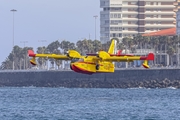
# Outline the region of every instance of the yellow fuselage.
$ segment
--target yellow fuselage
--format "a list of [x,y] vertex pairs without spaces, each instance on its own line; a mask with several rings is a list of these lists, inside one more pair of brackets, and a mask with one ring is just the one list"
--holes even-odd
[[110,72],[114,72],[114,64],[111,62],[106,61],[96,60],[96,56],[87,56],[89,57],[84,57],[83,59],[73,63],[71,63],[71,66],[72,70],[76,71],[77,72],[89,74],[92,74],[98,72],[96,73],[106,72],[104,73]]

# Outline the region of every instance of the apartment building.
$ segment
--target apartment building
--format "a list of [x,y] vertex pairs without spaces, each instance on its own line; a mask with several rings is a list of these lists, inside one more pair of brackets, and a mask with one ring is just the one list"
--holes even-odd
[[100,0],[100,8],[101,6],[102,10],[100,13],[100,39],[102,43],[104,43],[113,38],[117,38],[120,40],[124,37],[131,36],[131,37],[137,34],[141,34],[158,31],[164,29],[176,27],[176,12],[178,9],[178,1],[180,0]]

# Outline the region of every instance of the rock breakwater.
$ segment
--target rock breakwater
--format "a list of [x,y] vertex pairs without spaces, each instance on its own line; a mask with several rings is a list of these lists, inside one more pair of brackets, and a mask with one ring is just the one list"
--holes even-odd
[[100,73],[91,75],[87,75],[73,72],[74,71],[1,71],[0,74],[0,85],[1,87],[5,86],[18,87],[26,86],[47,87],[57,87],[78,88],[135,88],[139,87],[152,88],[162,88],[171,87],[180,88],[180,69],[147,69],[149,70],[141,69],[134,69],[130,70],[126,69],[128,70],[117,70],[113,73]]

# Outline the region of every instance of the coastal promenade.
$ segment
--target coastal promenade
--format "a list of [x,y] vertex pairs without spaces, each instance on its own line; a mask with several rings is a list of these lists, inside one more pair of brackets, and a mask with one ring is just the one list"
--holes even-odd
[[135,88],[139,87],[152,88],[160,88],[171,87],[180,88],[180,69],[173,68],[171,69],[164,69],[160,68],[162,69],[121,69],[117,70],[116,69],[114,73],[101,73],[90,75],[82,74],[71,71],[63,71],[65,70],[60,71],[36,70],[6,71],[0,71],[0,86],[2,87],[6,86],[17,87],[31,86],[40,87],[57,87],[78,88]]

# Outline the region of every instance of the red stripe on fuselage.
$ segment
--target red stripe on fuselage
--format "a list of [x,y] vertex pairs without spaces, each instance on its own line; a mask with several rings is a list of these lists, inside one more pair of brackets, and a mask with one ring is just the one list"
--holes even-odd
[[95,72],[91,72],[78,67],[76,65],[72,65],[72,69],[76,72],[87,74],[93,74]]

